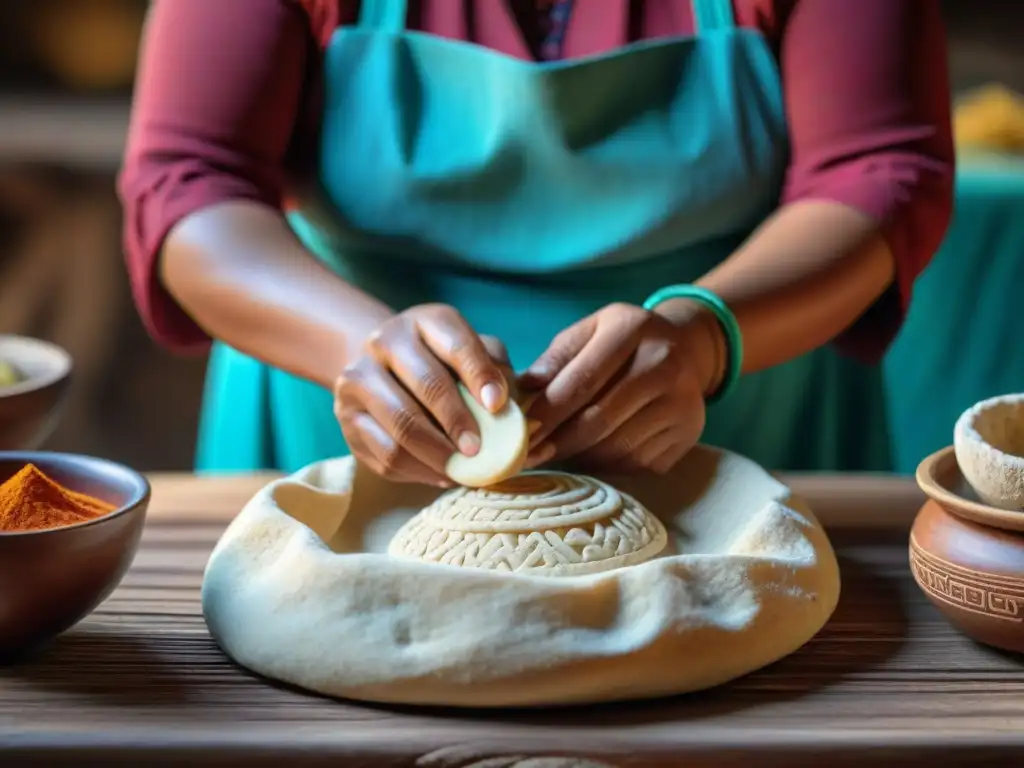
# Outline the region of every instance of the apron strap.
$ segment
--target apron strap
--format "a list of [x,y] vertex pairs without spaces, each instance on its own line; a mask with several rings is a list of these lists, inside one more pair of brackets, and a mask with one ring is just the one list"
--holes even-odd
[[733,29],[736,25],[732,0],[692,0],[693,12],[697,33],[702,34],[714,31]]
[[393,33],[401,32],[405,29],[407,12],[407,0],[362,0],[358,23],[361,28]]

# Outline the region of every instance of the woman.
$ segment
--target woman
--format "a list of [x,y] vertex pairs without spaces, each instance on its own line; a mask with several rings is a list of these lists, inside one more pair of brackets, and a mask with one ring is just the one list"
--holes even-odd
[[476,426],[454,389],[458,379],[488,408],[500,409],[512,383],[502,362],[505,346],[525,388],[539,394],[531,407],[531,466],[554,461],[666,472],[698,439],[742,452],[773,468],[885,468],[888,454],[877,361],[898,328],[916,279],[941,241],[950,213],[953,163],[943,30],[936,0],[420,0],[156,0],[148,22],[120,191],[125,205],[128,260],[137,303],[154,337],[179,350],[213,346],[198,458],[201,470],[294,469],[350,449],[373,469],[397,480],[444,484],[443,465],[454,450],[478,451]]

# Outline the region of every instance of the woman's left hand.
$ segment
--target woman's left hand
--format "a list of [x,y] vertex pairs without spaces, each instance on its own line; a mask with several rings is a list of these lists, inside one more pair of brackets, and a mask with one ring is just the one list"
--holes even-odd
[[660,315],[630,304],[611,304],[563,331],[518,381],[522,390],[539,392],[527,411],[534,429],[528,466],[569,459],[584,467],[626,471],[646,469],[666,473],[695,445],[705,426],[704,374],[709,366],[696,364],[699,345],[694,343],[694,335]]

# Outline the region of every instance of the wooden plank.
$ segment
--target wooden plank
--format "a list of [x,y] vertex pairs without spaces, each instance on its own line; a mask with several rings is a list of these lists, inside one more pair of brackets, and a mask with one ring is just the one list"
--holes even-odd
[[[270,476],[205,479],[157,475],[152,516],[136,563],[117,592],[95,613],[34,660],[0,670],[0,762],[6,766],[46,759],[47,764],[268,765],[422,766],[426,768],[508,768],[518,756],[581,755],[615,768],[690,764],[731,766],[904,764],[909,760],[941,760],[945,766],[1008,758],[1024,747],[1024,669],[1015,659],[977,646],[954,632],[912,584],[907,564],[905,524],[920,501],[910,479],[803,477],[789,479],[824,519],[836,521],[832,534],[844,573],[843,595],[833,621],[801,651],[771,667],[713,691],[666,700],[625,705],[542,711],[472,712],[379,707],[327,700],[257,679],[229,663],[208,636],[199,609],[199,588],[207,555],[227,522]],[[864,516],[890,525],[865,528]]]

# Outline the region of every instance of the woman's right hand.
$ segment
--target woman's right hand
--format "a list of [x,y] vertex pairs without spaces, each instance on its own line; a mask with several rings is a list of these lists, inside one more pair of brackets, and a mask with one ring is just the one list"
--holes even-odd
[[424,304],[409,309],[385,321],[365,342],[363,353],[346,367],[334,386],[334,411],[353,456],[380,475],[399,482],[415,482],[451,488],[452,484],[443,471],[448,460],[456,450],[472,457],[480,448],[479,427],[457,391],[456,382],[460,380],[485,408],[494,413],[503,407],[508,396],[510,371],[504,346],[495,338],[477,335],[457,310],[442,304]]

